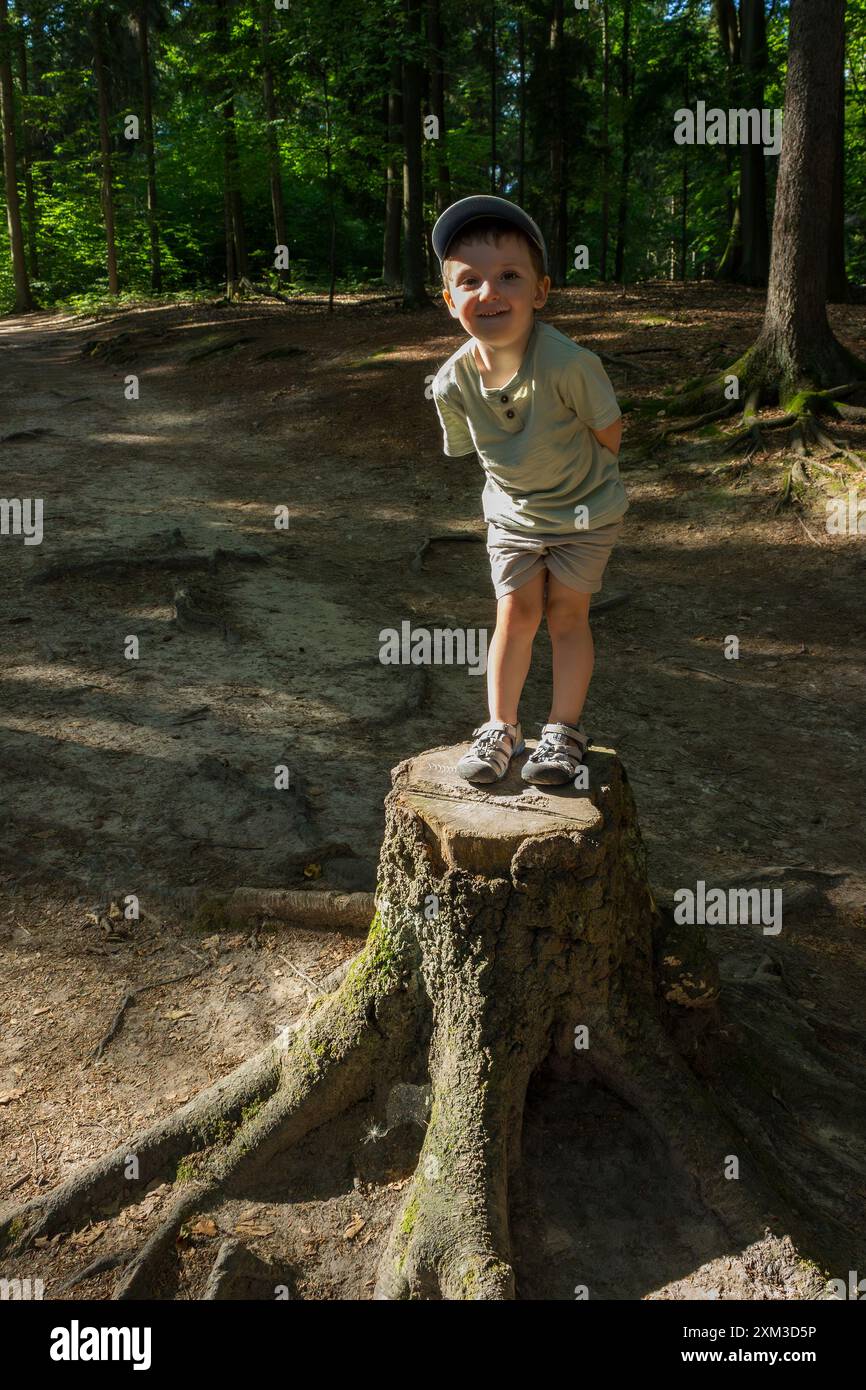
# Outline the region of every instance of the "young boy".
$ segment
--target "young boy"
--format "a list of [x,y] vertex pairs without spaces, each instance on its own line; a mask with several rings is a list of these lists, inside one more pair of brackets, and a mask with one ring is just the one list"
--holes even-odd
[[615,394],[598,356],[534,316],[546,303],[550,285],[545,244],[536,223],[517,205],[494,196],[473,196],[455,202],[437,220],[431,238],[442,269],[444,301],[470,337],[437,372],[432,388],[447,457],[476,453],[487,476],[482,498],[498,618],[488,657],[489,720],[473,731],[474,742],[456,767],[467,780],[484,783],[498,781],[525,746],[518,717],[519,700],[529,670],[533,641],[544,611],[552,644],[553,700],[538,746],[521,768],[524,781],[553,785],[574,779],[589,742],[580,722],[595,656],[588,618],[590,595],[601,590],[601,578],[628,504],[616,461],[623,427]]

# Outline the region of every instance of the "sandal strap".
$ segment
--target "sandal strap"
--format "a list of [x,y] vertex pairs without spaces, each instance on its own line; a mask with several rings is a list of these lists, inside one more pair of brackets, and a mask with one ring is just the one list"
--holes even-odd
[[[543,726],[541,739],[528,761],[532,763],[560,763],[571,773],[582,763],[589,741],[588,737],[582,730],[560,723],[549,723]],[[579,744],[576,749],[568,747],[569,739]]]

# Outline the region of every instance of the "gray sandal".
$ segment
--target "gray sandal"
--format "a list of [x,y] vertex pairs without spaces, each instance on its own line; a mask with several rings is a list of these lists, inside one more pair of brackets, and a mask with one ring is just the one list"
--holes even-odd
[[542,735],[537,747],[526,761],[521,771],[522,778],[528,782],[545,785],[563,784],[574,779],[585,755],[589,739],[582,726],[577,728],[560,723],[548,723],[543,726]]
[[456,769],[459,775],[467,780],[483,783],[490,783],[501,779],[507,771],[512,757],[524,751],[525,745],[520,724],[509,724],[502,721],[490,720],[473,730],[473,741],[468,752],[457,762]]

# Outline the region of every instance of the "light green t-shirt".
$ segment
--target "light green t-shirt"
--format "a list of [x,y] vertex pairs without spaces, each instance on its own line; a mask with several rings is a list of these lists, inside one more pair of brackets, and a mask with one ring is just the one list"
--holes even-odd
[[536,320],[519,369],[505,386],[497,388],[484,387],[474,353],[474,338],[470,338],[441,366],[432,383],[433,398],[443,431],[445,455],[455,458],[475,451],[486,475],[482,499],[489,541],[515,534],[564,534],[604,526],[622,517],[629,504],[618,470],[617,456],[597,441],[590,430],[603,430],[621,415],[612,385],[598,356],[546,323]]

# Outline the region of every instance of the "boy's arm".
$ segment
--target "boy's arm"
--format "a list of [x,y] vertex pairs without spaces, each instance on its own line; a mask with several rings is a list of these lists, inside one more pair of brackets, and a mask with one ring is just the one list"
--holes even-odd
[[623,429],[622,416],[604,429],[591,431],[599,442],[616,455],[619,451]]
[[559,391],[562,398],[602,445],[617,454],[622,434],[622,422],[620,410],[613,387],[598,355],[585,349],[579,356],[571,360],[559,380]]
[[449,401],[440,396],[434,388],[432,395],[443,433],[443,452],[449,457],[461,457],[475,452],[475,445],[470,431],[465,409],[461,403],[453,399]]

